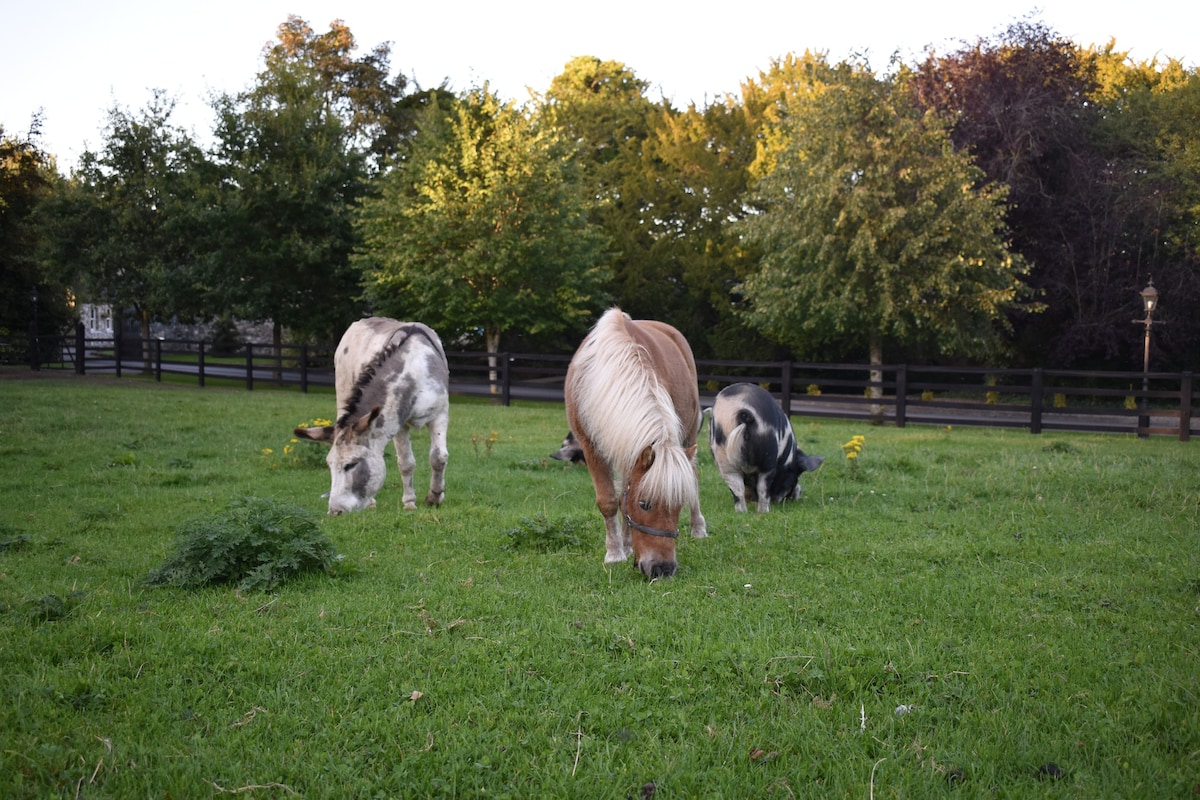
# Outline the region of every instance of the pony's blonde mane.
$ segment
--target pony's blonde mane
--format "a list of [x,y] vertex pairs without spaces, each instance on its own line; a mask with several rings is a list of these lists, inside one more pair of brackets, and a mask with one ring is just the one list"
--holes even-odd
[[573,360],[571,380],[576,412],[591,441],[622,481],[628,477],[639,454],[648,446],[652,447],[656,459],[643,478],[642,488],[646,495],[674,506],[686,505],[696,498],[697,490],[691,458],[682,444],[683,425],[668,391],[659,378],[647,350],[635,342],[624,328],[629,317],[614,307],[601,317]]

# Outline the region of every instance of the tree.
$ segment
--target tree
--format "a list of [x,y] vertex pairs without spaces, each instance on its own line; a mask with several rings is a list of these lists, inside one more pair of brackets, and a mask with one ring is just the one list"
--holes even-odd
[[[634,316],[668,319],[662,302],[679,288],[670,285],[650,255],[654,242],[647,192],[649,181],[643,161],[645,144],[657,120],[668,106],[654,104],[644,95],[650,85],[620,61],[604,61],[594,56],[583,56],[572,59],[554,79],[541,101],[538,114],[543,124],[555,128],[563,138],[575,145],[582,181],[590,201],[589,218],[604,231],[609,247],[606,259],[612,274],[612,289],[617,304]],[[654,287],[652,298],[645,288],[648,283]]]
[[176,224],[192,203],[192,180],[203,157],[188,134],[171,123],[175,101],[158,89],[142,111],[136,114],[116,106],[109,111],[104,144],[99,152],[85,152],[70,181],[59,189],[39,213],[48,242],[44,254],[58,278],[72,285],[81,299],[112,305],[118,315],[131,310],[139,322],[144,349],[149,347],[151,321],[172,317],[180,308],[180,281],[185,280],[195,260],[191,241]]
[[641,158],[625,187],[642,199],[641,227],[647,244],[640,269],[628,275],[623,289],[630,295],[629,311],[668,321],[685,334],[697,354],[725,358],[744,357],[746,353],[770,351],[773,345],[747,326],[730,301],[733,291],[753,266],[752,256],[729,223],[746,215],[745,195],[749,182],[749,167],[755,155],[755,129],[745,107],[729,97],[699,110],[694,105],[683,111],[661,108],[642,147]]
[[[51,158],[37,145],[40,118],[34,116],[28,133],[23,136],[9,136],[0,125],[0,329],[13,332],[41,334],[59,331],[67,319],[67,287],[45,274],[37,257],[42,241],[43,230],[38,223],[38,207],[54,192],[58,182]],[[0,353],[0,361],[8,355]]]
[[[943,57],[932,54],[917,68],[910,85],[920,106],[956,119],[950,132],[958,150],[971,153],[990,180],[1009,186],[1006,217],[1014,247],[1033,267],[1027,281],[1044,303],[1045,312],[1033,317],[1014,315],[1017,350],[1023,363],[1044,366],[1105,368],[1120,360],[1128,366],[1141,363],[1140,335],[1130,321],[1137,293],[1150,275],[1177,294],[1187,282],[1177,268],[1178,254],[1169,254],[1162,234],[1179,216],[1178,174],[1165,167],[1178,161],[1162,149],[1155,96],[1165,99],[1183,76],[1177,67],[1174,80],[1166,80],[1153,65],[1131,65],[1112,43],[1100,52],[1087,52],[1043,25],[1020,21],[992,40],[981,40]],[[1194,129],[1194,116],[1185,115],[1185,130]],[[1171,98],[1182,109],[1182,93]]]
[[773,170],[758,184],[753,200],[760,210],[738,226],[748,244],[762,253],[759,269],[743,283],[749,322],[798,353],[827,357],[848,347],[866,348],[872,365],[882,364],[885,339],[909,346],[934,343],[943,353],[982,356],[997,352],[1006,312],[1020,302],[1025,263],[1006,249],[1003,225],[1003,186],[981,185],[981,175],[965,154],[954,152],[944,123],[933,114],[922,114],[910,103],[901,79],[877,79],[864,65],[839,64],[829,83],[795,102],[794,113],[784,122],[787,148],[778,153]]
[[1200,366],[1200,321],[1192,311],[1200,302],[1200,132],[1194,123],[1200,113],[1200,71],[1187,69],[1177,60],[1133,62],[1111,42],[1106,47],[1087,51],[1083,56],[1098,79],[1092,100],[1100,110],[1090,138],[1104,158],[1104,175],[1120,192],[1110,208],[1097,207],[1091,230],[1105,234],[1116,226],[1098,224],[1115,218],[1123,224],[1104,241],[1107,258],[1121,266],[1120,274],[1102,274],[1094,283],[1112,282],[1105,295],[1108,305],[1106,340],[1121,342],[1128,365],[1139,369],[1142,357],[1142,330],[1126,322],[1133,295],[1151,276],[1164,301],[1155,317],[1168,324],[1154,329],[1152,361],[1160,369],[1195,369]]
[[607,274],[599,265],[604,239],[586,217],[587,206],[570,148],[550,129],[513,104],[500,102],[486,87],[469,92],[447,113],[433,106],[426,111],[418,134],[387,174],[376,180],[377,192],[364,200],[356,222],[363,243],[356,260],[366,274],[367,293],[378,312],[428,323],[451,341],[481,331],[488,351],[497,353],[502,335],[511,331],[542,338],[568,331],[581,331],[607,300],[602,289]]
[[354,36],[342,20],[333,20],[327,33],[317,35],[305,20],[295,15],[291,15],[277,29],[277,42],[264,52],[265,74],[283,74],[300,65],[312,71],[312,87],[316,92],[325,116],[334,116],[341,120],[351,147],[366,154],[371,164],[378,169],[411,130],[413,107],[404,101],[407,81],[403,75],[390,76],[390,45],[383,42],[358,59],[351,56],[357,48]]
[[[271,321],[277,352],[285,327],[301,337],[335,338],[363,309],[357,299],[360,276],[348,260],[354,244],[352,209],[364,190],[366,150],[356,145],[356,137],[371,126],[377,103],[371,99],[360,115],[355,101],[362,70],[344,55],[354,42],[342,25],[335,24],[328,36],[317,39],[295,16],[279,28],[281,43],[267,53],[265,66],[251,90],[215,100],[218,115],[216,160],[223,172],[216,224],[210,226],[211,242],[207,278],[216,306],[232,310],[242,318]],[[368,70],[371,80],[380,80],[379,69]],[[390,87],[378,88],[383,97],[391,99]]]

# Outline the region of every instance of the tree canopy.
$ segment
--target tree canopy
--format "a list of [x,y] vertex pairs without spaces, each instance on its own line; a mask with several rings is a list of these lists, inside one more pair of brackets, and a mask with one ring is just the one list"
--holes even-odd
[[745,239],[762,253],[759,271],[747,277],[743,287],[751,323],[799,352],[814,355],[858,347],[869,352],[871,363],[880,364],[885,339],[911,346],[932,345],[947,355],[988,356],[1001,344],[998,329],[1024,292],[1019,278],[1028,270],[1020,257],[1008,251],[1003,226],[1003,186],[981,183],[982,175],[965,153],[953,149],[944,122],[935,114],[922,114],[907,101],[902,79],[882,80],[860,65],[842,64],[804,96],[795,98],[783,132],[787,145],[774,156],[774,168],[760,181],[753,196],[759,211],[741,223]]
[[376,311],[406,319],[420,319],[454,340],[480,332],[489,351],[496,352],[502,334],[512,331],[543,338],[582,330],[607,299],[603,290],[606,274],[601,265],[604,237],[587,219],[588,207],[572,150],[558,133],[512,104],[502,102],[484,86],[466,95],[446,112],[434,106],[426,112],[411,144],[377,182],[377,192],[363,201],[356,224],[363,241],[356,261],[365,272],[368,297]]
[[847,358],[956,359],[1054,367],[1135,367],[1141,362],[1137,291],[1152,277],[1162,296],[1151,362],[1165,369],[1200,367],[1200,225],[1200,73],[1174,60],[1135,62],[1114,43],[1084,49],[1040,23],[1023,19],[997,35],[875,72],[863,61],[832,63],[821,53],[783,54],[734,94],[682,109],[648,96],[652,83],[623,62],[579,55],[523,105],[497,97],[487,88],[422,90],[390,69],[390,44],[360,52],[348,25],[336,19],[324,33],[290,15],[262,53],[262,69],[246,91],[215,97],[214,145],[205,151],[170,121],[174,100],[159,90],[139,114],[114,108],[101,146],[66,180],[33,142],[2,136],[7,171],[0,182],[0,259],[21,300],[6,296],[0,326],[24,327],[29,286],[55,287],[42,296],[108,301],[144,321],[235,315],[274,322],[276,335],[329,340],[365,312],[422,318],[459,343],[570,351],[591,319],[608,303],[676,325],[700,357]]

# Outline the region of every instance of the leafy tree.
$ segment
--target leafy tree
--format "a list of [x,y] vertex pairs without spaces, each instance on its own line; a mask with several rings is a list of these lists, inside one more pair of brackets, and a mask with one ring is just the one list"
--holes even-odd
[[486,87],[468,93],[447,113],[433,106],[426,111],[418,134],[387,174],[376,180],[378,192],[364,200],[356,221],[363,245],[357,260],[366,273],[368,295],[378,312],[427,322],[449,340],[482,332],[488,351],[497,353],[502,335],[511,331],[542,338],[582,329],[607,300],[602,289],[607,273],[598,266],[603,246],[602,235],[587,221],[587,206],[570,147],[552,130],[521,109],[498,100]]
[[181,309],[179,283],[190,270],[195,255],[189,237],[176,225],[192,202],[192,179],[203,157],[189,135],[170,122],[176,102],[159,89],[139,114],[117,107],[110,109],[104,144],[99,152],[86,151],[71,179],[40,211],[48,241],[44,252],[56,275],[73,286],[81,299],[110,304],[118,314],[131,309],[140,323],[143,345],[149,347],[151,321],[172,316]]
[[643,146],[636,182],[628,181],[645,203],[641,221],[647,243],[642,269],[628,276],[624,289],[632,295],[630,310],[645,309],[645,315],[667,320],[683,332],[698,355],[731,358],[770,351],[773,345],[747,326],[730,301],[731,293],[756,263],[729,223],[744,216],[750,164],[755,154],[755,131],[745,107],[730,97],[699,110],[694,105],[683,111],[661,109]]
[[[1117,183],[1120,192],[1111,209],[1096,209],[1102,221],[1118,216],[1122,224],[1113,240],[1105,242],[1110,258],[1123,266],[1122,277],[1102,276],[1117,285],[1109,288],[1111,338],[1126,342],[1124,350],[1130,366],[1141,367],[1142,329],[1128,324],[1129,310],[1138,308],[1134,294],[1151,275],[1164,300],[1156,316],[1167,324],[1155,330],[1152,359],[1157,368],[1195,369],[1200,366],[1200,321],[1192,311],[1200,302],[1200,132],[1194,123],[1200,113],[1200,73],[1174,60],[1133,62],[1111,42],[1105,47],[1084,53],[1098,79],[1093,101],[1099,108],[1099,121],[1090,135],[1103,157],[1108,183]],[[1110,229],[1095,222],[1093,230],[1105,232]]]
[[[34,116],[28,135],[10,137],[0,125],[0,329],[21,333],[32,332],[36,305],[38,335],[61,330],[67,318],[67,293],[64,285],[46,275],[36,256],[42,240],[37,211],[40,203],[52,195],[58,183],[52,160],[37,144],[39,119]],[[0,358],[25,355],[0,353]]]
[[[650,85],[620,61],[605,61],[593,56],[580,56],[565,64],[563,72],[554,78],[538,110],[540,120],[576,146],[583,184],[590,199],[589,218],[603,230],[608,242],[607,262],[611,269],[615,302],[635,317],[669,318],[661,301],[676,292],[649,255],[654,242],[647,189],[650,184],[643,162],[644,146],[665,106],[656,105],[644,95]],[[647,294],[647,284],[654,287],[652,294]]]
[[212,253],[206,279],[212,291],[214,310],[227,309],[244,318],[274,322],[273,340],[278,348],[284,327],[301,336],[332,338],[361,313],[357,301],[359,274],[348,261],[354,242],[351,211],[364,189],[366,152],[355,147],[355,121],[342,118],[355,106],[342,96],[347,91],[335,78],[346,63],[329,55],[340,53],[348,33],[335,26],[329,47],[320,46],[324,39],[305,47],[294,18],[280,29],[283,43],[270,52],[254,87],[237,95],[217,98],[217,160],[224,174],[216,223],[210,227]]
[[[1195,281],[1179,268],[1180,252],[1165,246],[1165,230],[1188,231],[1183,190],[1186,172],[1184,149],[1165,147],[1171,109],[1187,109],[1184,73],[1177,65],[1161,72],[1152,64],[1132,65],[1112,42],[1105,50],[1088,53],[1041,24],[1021,21],[993,40],[982,40],[943,57],[931,54],[917,69],[911,84],[919,105],[955,118],[951,135],[958,149],[972,154],[989,179],[1009,186],[1007,218],[1014,249],[1033,265],[1028,281],[1044,303],[1045,313],[1034,317],[1014,316],[1017,349],[1025,363],[1063,367],[1141,365],[1140,335],[1129,314],[1137,313],[1136,294],[1151,274],[1159,286],[1169,285],[1174,296],[1195,296]],[[1183,140],[1195,144],[1194,119],[1184,111]]]
[[739,226],[748,244],[763,253],[759,270],[744,281],[750,323],[800,353],[827,357],[851,347],[867,349],[871,364],[881,364],[885,339],[908,346],[934,344],[945,354],[990,355],[1000,347],[1005,312],[1017,305],[1023,293],[1024,262],[1006,249],[1002,216],[1004,187],[981,184],[981,175],[965,154],[954,152],[944,123],[934,115],[920,113],[910,102],[901,79],[878,80],[864,65],[838,64],[828,84],[794,101],[793,111],[784,122],[787,147],[776,154],[773,168],[758,185],[753,200],[760,210]]
[[335,116],[343,122],[347,139],[352,148],[366,153],[372,164],[378,168],[412,129],[414,111],[412,104],[406,101],[407,80],[402,74],[390,75],[390,45],[383,42],[361,57],[353,58],[357,45],[352,33],[342,20],[333,20],[327,33],[317,34],[305,20],[295,15],[289,15],[288,19],[278,27],[276,43],[264,52],[265,74],[285,74],[300,65],[312,70],[312,88],[317,92],[325,116]]

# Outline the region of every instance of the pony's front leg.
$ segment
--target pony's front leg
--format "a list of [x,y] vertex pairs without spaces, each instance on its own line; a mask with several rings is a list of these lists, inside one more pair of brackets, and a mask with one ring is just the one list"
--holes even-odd
[[596,504],[604,520],[606,533],[606,552],[604,563],[617,563],[626,560],[632,553],[630,534],[625,528],[619,514],[619,501],[611,469],[590,446],[585,445],[583,449],[596,494]]
[[446,444],[446,439],[448,424],[448,413],[442,413],[429,423],[430,443],[429,461],[431,469],[430,488],[426,500],[427,505],[436,506],[443,502],[445,489],[444,473],[448,460],[448,452]]
[[402,501],[405,510],[416,510],[416,498],[414,486],[415,458],[412,450],[410,429],[405,425],[392,439],[395,448],[397,464],[401,474],[403,490]]
[[700,510],[699,478],[694,456],[693,457],[693,472],[695,477],[696,485],[695,499],[690,506],[690,531],[692,536],[696,538],[703,538],[707,536],[707,528],[706,521]]

